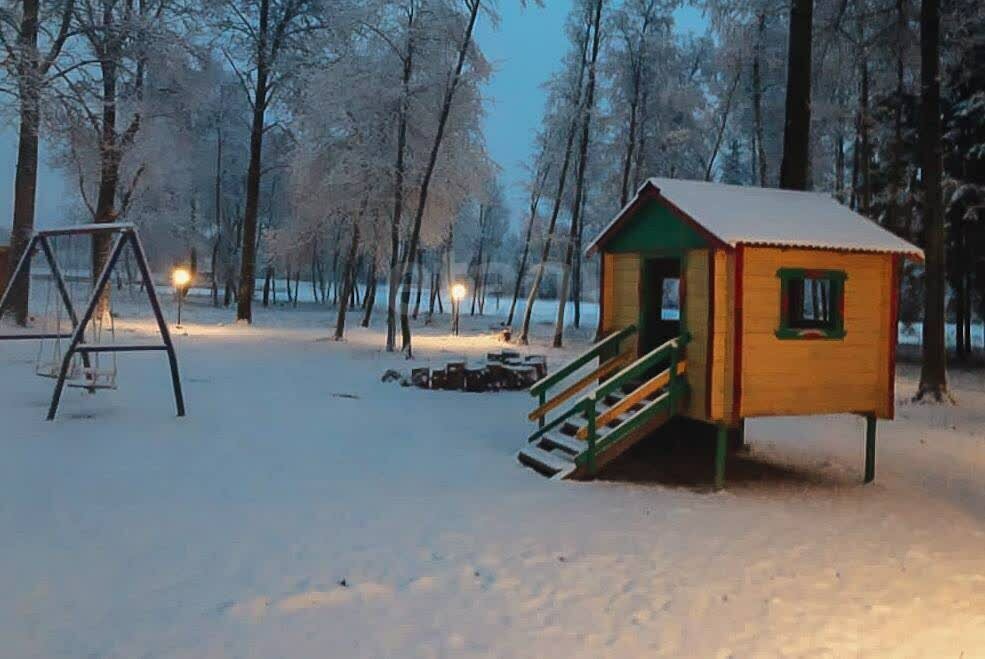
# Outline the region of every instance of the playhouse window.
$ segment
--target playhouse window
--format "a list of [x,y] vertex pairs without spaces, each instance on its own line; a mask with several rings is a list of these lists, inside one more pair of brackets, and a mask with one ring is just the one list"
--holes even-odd
[[668,278],[663,280],[662,294],[661,299],[661,320],[680,320],[680,278]]
[[780,327],[775,334],[781,339],[839,339],[845,336],[843,315],[844,301],[844,283],[847,277],[843,271],[795,269],[780,269],[777,274],[781,281],[781,302]]

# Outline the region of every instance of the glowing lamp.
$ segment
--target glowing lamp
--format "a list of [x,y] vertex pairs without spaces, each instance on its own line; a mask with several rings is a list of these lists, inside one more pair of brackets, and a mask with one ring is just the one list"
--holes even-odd
[[452,286],[451,293],[452,297],[456,302],[460,302],[465,297],[466,293],[466,289],[464,285],[459,283]]
[[172,274],[172,282],[176,288],[182,288],[188,285],[191,280],[191,274],[187,269],[181,268],[176,268]]
[[190,272],[184,268],[175,268],[172,273],[172,281],[177,293],[177,327],[181,328],[181,320],[182,300],[192,277]]

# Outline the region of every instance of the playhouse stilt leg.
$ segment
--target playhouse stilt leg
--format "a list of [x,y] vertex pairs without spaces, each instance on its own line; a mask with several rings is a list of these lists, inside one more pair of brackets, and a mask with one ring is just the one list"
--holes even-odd
[[866,445],[865,456],[864,483],[869,483],[873,481],[875,477],[875,462],[876,440],[876,417],[873,415],[866,415]]
[[715,459],[714,490],[721,490],[724,486],[728,436],[728,428],[724,425],[719,425],[717,429]]

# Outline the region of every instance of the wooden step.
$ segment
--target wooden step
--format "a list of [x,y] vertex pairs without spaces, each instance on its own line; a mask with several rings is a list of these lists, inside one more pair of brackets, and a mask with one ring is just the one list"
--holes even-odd
[[[622,438],[598,455],[596,461],[597,466],[601,468],[621,455],[627,450],[649,435],[675,415],[673,410],[664,410],[654,414],[647,422],[635,431]],[[659,397],[643,409],[631,415],[630,418],[646,412],[649,407],[657,405],[659,401]],[[599,433],[601,439],[613,430]],[[571,476],[578,479],[585,475],[577,473]]]
[[574,470],[576,466],[572,460],[556,453],[549,452],[534,446],[528,446],[517,452],[517,458],[520,463],[550,478],[563,478]]
[[538,440],[537,446],[548,450],[557,449],[573,456],[577,455],[584,451],[587,447],[586,443],[562,434],[546,434]]

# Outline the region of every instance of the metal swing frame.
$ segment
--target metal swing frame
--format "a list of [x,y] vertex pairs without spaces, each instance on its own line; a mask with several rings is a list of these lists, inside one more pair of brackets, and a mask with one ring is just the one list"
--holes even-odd
[[[69,345],[65,352],[47,415],[48,420],[54,420],[74,355],[78,354],[88,369],[90,354],[101,352],[132,352],[163,351],[167,353],[175,401],[177,416],[185,417],[185,406],[179,375],[177,357],[167,324],[163,316],[144,251],[135,226],[129,223],[102,223],[39,231],[34,234],[23,253],[0,299],[0,320],[7,307],[12,290],[19,277],[26,276],[32,256],[39,246],[44,254],[73,328],[71,333],[33,333],[0,334],[0,341],[19,340],[70,339]],[[119,258],[128,244],[132,247],[140,275],[160,333],[161,344],[116,344],[98,345],[85,343],[85,331],[91,321]],[[110,255],[96,281],[82,317],[79,319],[72,304],[64,278],[55,258],[49,239],[56,236],[108,234],[117,236]]]

